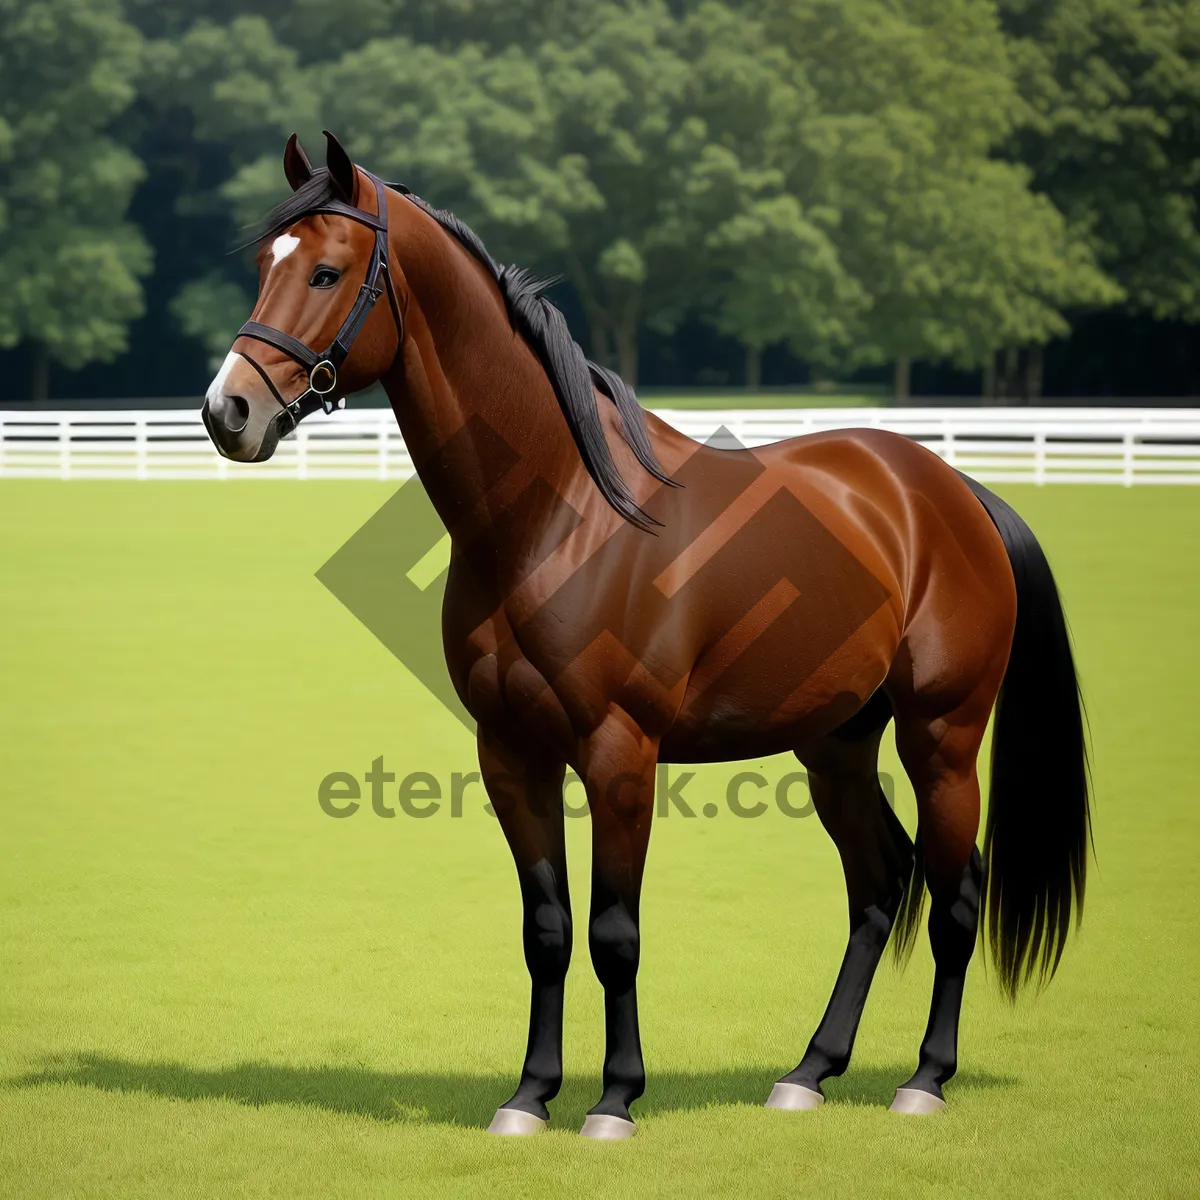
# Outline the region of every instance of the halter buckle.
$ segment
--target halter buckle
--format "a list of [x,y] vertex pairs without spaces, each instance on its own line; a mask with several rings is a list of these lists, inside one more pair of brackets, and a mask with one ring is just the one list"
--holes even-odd
[[323,359],[313,367],[309,377],[309,388],[318,395],[325,396],[334,390],[337,384],[337,369],[329,359]]

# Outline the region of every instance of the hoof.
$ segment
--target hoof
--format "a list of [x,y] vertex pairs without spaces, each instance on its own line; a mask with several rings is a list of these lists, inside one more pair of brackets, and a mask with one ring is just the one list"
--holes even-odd
[[540,1132],[547,1126],[547,1121],[520,1110],[501,1107],[497,1111],[488,1129],[489,1133],[502,1136],[529,1136]]
[[588,1114],[581,1131],[581,1136],[595,1140],[623,1140],[633,1137],[637,1128],[634,1122],[618,1117],[605,1114]]
[[776,1082],[765,1105],[767,1108],[783,1110],[808,1110],[817,1108],[825,1102],[822,1092],[799,1085],[783,1082]]
[[939,1111],[946,1107],[944,1100],[922,1090],[910,1088],[899,1088],[889,1111],[903,1114],[924,1115]]

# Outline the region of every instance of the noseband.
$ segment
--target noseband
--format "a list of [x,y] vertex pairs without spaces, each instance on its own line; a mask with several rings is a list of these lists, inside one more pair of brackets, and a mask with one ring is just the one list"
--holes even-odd
[[335,198],[314,209],[310,215],[343,215],[375,231],[375,242],[364,283],[352,308],[329,347],[322,352],[316,352],[288,333],[253,320],[247,321],[236,336],[253,338],[276,348],[308,370],[308,388],[292,402],[285,401],[262,365],[245,353],[239,353],[259,374],[295,428],[303,418],[321,408],[328,414],[345,405],[344,398],[334,399],[332,395],[338,384],[338,374],[366,320],[381,295],[386,291],[398,331],[402,332],[402,318],[389,272],[388,221],[385,187],[381,180],[365,171],[376,191],[378,217]]

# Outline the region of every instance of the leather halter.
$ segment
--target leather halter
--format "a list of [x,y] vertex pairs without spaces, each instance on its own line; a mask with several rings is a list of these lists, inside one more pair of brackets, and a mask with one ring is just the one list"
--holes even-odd
[[375,231],[375,241],[365,279],[354,304],[329,347],[318,353],[290,334],[253,320],[246,321],[236,336],[253,338],[279,350],[308,370],[308,388],[290,403],[284,400],[264,367],[244,352],[238,352],[262,378],[295,429],[303,418],[321,408],[328,414],[345,405],[344,398],[334,399],[332,395],[338,384],[338,374],[366,320],[381,295],[386,291],[398,332],[402,333],[402,319],[389,271],[388,221],[385,186],[381,180],[368,172],[364,172],[374,185],[377,202],[377,216],[334,198],[306,215],[335,215],[347,217]]

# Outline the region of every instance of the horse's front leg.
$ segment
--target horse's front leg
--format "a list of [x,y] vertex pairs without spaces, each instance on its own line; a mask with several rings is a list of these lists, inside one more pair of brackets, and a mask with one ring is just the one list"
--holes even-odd
[[645,1090],[645,1076],[639,1032],[636,986],[640,944],[639,921],[640,892],[653,812],[657,742],[649,737],[623,712],[615,709],[584,745],[581,761],[592,816],[593,862],[589,942],[593,964],[605,995],[606,1048],[601,1099],[586,1117],[582,1135],[599,1139],[630,1138],[636,1130],[628,1108]]
[[527,1050],[517,1092],[497,1111],[488,1131],[496,1134],[523,1135],[540,1132],[548,1120],[547,1102],[556,1097],[562,1082],[562,1043],[564,983],[571,952],[572,930],[565,855],[562,795],[565,764],[535,757],[480,728],[478,742],[482,778],[516,862],[523,904],[523,945],[531,982],[531,1006]]

